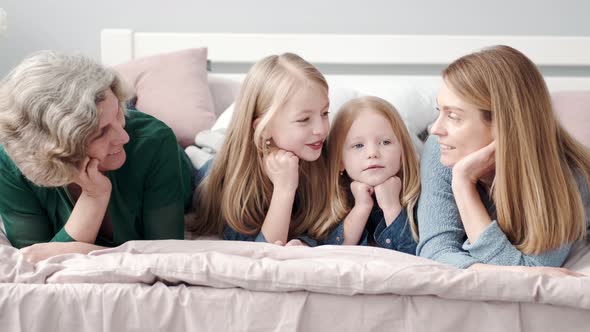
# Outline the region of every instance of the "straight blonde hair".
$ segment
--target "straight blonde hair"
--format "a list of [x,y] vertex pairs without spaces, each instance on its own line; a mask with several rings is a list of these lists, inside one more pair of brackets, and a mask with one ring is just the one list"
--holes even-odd
[[[270,150],[264,142],[263,133],[271,120],[294,93],[302,88],[307,84],[316,83],[328,97],[328,85],[322,74],[312,65],[297,55],[290,53],[265,57],[255,64],[249,71],[243,83],[236,101],[234,113],[224,142],[213,162],[209,173],[195,190],[194,203],[195,212],[187,221],[187,229],[197,235],[221,235],[225,225],[242,234],[254,235],[260,231],[272,198],[272,183],[265,173],[263,159]],[[319,159],[312,162],[300,161],[299,172],[299,184],[296,193],[289,236],[292,237],[306,233],[317,239],[324,237],[330,228],[327,224],[329,212],[325,207],[327,196],[327,186],[324,182],[327,172],[326,152],[324,148]],[[254,120],[259,120],[255,129]]]
[[560,126],[555,115],[548,90],[541,74],[533,62],[520,52],[510,47],[500,45],[467,55],[453,62],[443,72],[443,78],[460,97],[489,115],[484,117],[491,120],[496,129],[496,172],[491,194],[496,207],[497,222],[512,244],[525,254],[537,254],[560,247],[586,236],[586,218],[584,204],[576,179],[582,176],[586,185],[589,179],[590,161],[590,151],[577,141]]
[[342,221],[352,208],[349,196],[351,179],[345,174],[341,175],[342,155],[345,140],[348,133],[355,120],[367,112],[376,112],[384,117],[388,122],[402,148],[400,177],[402,184],[400,195],[400,204],[406,209],[413,237],[418,241],[418,229],[414,214],[414,210],[420,194],[420,187],[419,160],[410,135],[401,117],[395,108],[387,101],[377,97],[368,96],[353,99],[347,102],[341,107],[333,121],[331,130],[328,139],[329,181],[329,200],[331,207],[331,220],[329,224],[333,227]]

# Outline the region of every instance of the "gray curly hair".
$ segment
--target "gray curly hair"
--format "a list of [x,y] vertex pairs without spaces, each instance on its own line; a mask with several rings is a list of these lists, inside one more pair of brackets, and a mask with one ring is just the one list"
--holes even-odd
[[70,55],[49,51],[42,51],[25,59],[4,78],[0,84],[0,141],[9,156],[28,179],[37,185],[49,187],[62,186],[71,183],[78,177],[80,164],[87,155],[86,149],[90,138],[98,130],[99,118],[97,104],[105,98],[105,92],[111,89],[123,106],[129,95],[127,88],[114,70],[105,67],[82,55]]

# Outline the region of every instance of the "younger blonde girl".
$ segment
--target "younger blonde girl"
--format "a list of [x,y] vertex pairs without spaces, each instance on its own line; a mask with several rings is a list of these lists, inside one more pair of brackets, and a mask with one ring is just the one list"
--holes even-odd
[[343,105],[334,119],[328,141],[330,196],[332,224],[342,221],[322,243],[329,244],[371,244],[408,253],[414,255],[416,250],[417,230],[414,212],[420,191],[419,162],[410,135],[399,114],[391,104],[379,97],[361,97],[352,100]]

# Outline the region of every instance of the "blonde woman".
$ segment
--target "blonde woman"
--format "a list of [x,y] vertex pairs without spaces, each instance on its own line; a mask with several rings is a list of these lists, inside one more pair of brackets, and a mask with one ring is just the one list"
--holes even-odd
[[[590,167],[590,155],[588,150],[568,134],[557,122],[546,85],[536,66],[522,53],[507,46],[495,46],[463,57],[450,64],[443,72],[444,81],[438,95],[439,116],[433,126],[423,154],[421,168],[422,190],[418,211],[420,242],[417,249],[419,255],[462,268],[485,269],[490,265],[513,266],[539,266],[558,267],[562,265],[573,242],[586,236],[589,213],[588,178]],[[563,269],[541,269],[549,273],[571,273]]]
[[414,211],[420,191],[419,161],[408,131],[399,114],[391,104],[378,97],[367,96],[353,99],[343,105],[334,119],[328,140],[330,204],[334,218],[332,223],[339,225],[323,243],[328,244],[370,244],[415,255],[416,251],[417,228]]
[[184,208],[190,206],[192,169],[189,159],[178,146],[173,132],[161,122],[143,113],[125,110],[124,103],[127,97],[123,84],[114,72],[83,56],[62,54],[44,51],[25,59],[2,81],[0,89],[0,201],[0,213],[9,240],[16,248],[22,248],[26,256],[34,261],[62,253],[84,253],[107,246],[116,246],[130,240],[147,239],[183,239]]
[[224,144],[212,163],[204,166],[196,175],[198,186],[195,192],[195,214],[187,222],[187,227],[197,235],[219,235],[228,240],[262,241],[283,244],[295,238],[291,244],[298,243],[297,237],[311,246],[328,232],[326,203],[327,199],[327,187],[325,183],[327,172],[324,150],[324,142],[329,131],[328,112],[328,86],[322,74],[313,66],[295,54],[285,53],[264,58],[255,64],[249,71],[242,85]]

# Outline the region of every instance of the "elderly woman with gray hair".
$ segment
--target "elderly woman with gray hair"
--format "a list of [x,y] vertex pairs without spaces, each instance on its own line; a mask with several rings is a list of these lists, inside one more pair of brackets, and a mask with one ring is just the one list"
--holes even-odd
[[21,248],[29,260],[36,261],[61,253],[87,253],[92,250],[119,245],[129,240],[170,239],[182,239],[184,234],[184,210],[190,206],[192,191],[192,167],[189,159],[178,145],[171,129],[157,119],[138,111],[125,109],[127,93],[123,83],[113,70],[106,68],[83,56],[43,51],[26,59],[5,77],[0,86],[0,214],[9,240],[16,248]]

